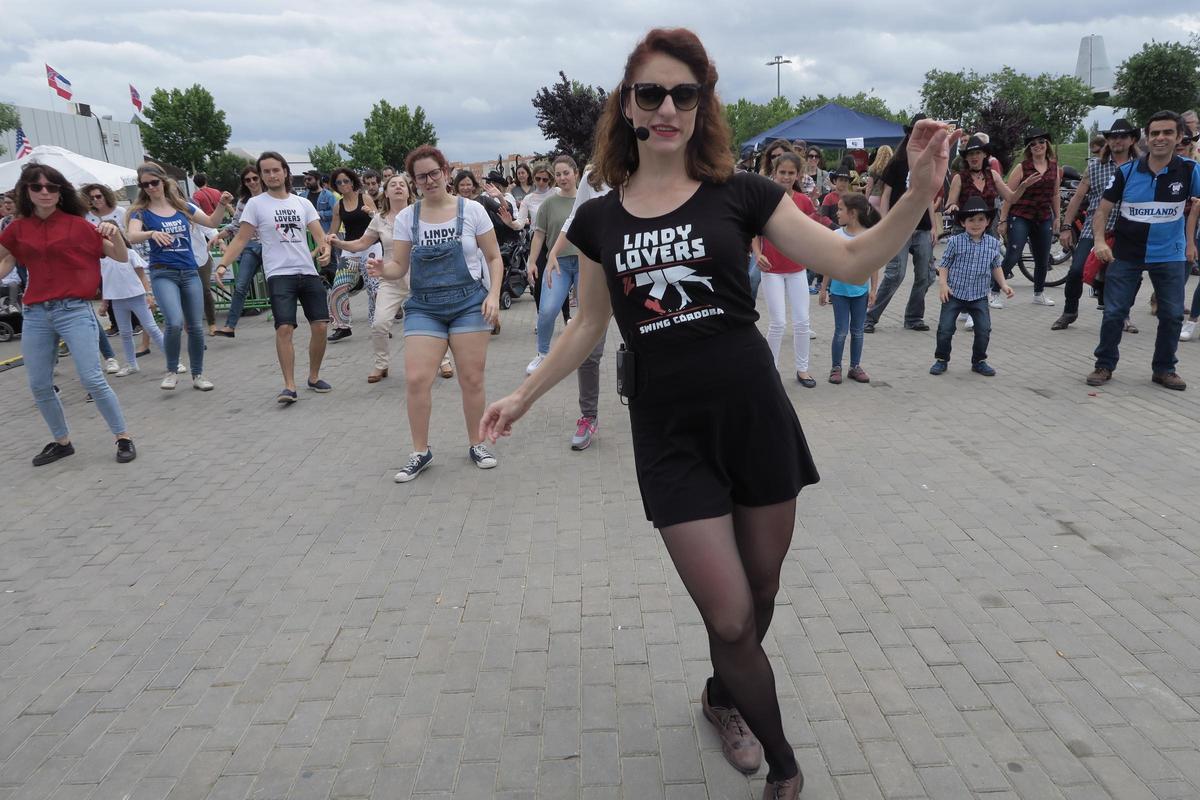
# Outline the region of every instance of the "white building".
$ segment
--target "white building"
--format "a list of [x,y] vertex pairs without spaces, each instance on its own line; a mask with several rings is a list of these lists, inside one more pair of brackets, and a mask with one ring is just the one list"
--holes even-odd
[[[14,106],[20,118],[20,127],[32,146],[53,145],[65,148],[84,156],[134,169],[146,160],[140,129],[135,123],[91,116],[89,109],[81,104],[65,104],[77,112],[86,111],[88,115],[20,106]],[[5,148],[0,160],[7,161],[16,157],[16,130],[0,132],[0,140]]]

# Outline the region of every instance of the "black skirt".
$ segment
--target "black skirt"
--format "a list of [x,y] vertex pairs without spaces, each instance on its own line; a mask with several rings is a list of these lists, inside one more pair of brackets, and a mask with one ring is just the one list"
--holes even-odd
[[794,499],[804,486],[818,482],[819,476],[793,406],[784,389],[766,341],[754,326],[692,342],[684,349],[638,355],[639,394],[629,403],[636,471],[646,516],[657,528],[730,514],[735,506],[766,506]]

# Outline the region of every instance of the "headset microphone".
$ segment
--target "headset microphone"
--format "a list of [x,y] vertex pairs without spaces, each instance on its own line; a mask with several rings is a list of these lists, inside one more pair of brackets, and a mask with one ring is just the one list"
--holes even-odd
[[650,131],[647,127],[639,126],[633,129],[637,139],[641,141],[647,141],[650,137]]

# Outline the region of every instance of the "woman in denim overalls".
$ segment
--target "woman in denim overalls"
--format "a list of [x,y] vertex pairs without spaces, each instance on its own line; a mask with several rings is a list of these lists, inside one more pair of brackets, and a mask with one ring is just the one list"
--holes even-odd
[[[391,261],[370,260],[367,267],[371,276],[393,279],[409,275],[411,294],[404,306],[405,368],[407,408],[414,450],[394,480],[401,483],[412,480],[433,460],[428,438],[432,399],[430,390],[447,347],[455,354],[471,459],[481,470],[496,467],[497,461],[484,442],[476,439],[485,403],[484,376],[487,346],[499,312],[499,294],[503,265],[495,234],[484,212],[469,205],[475,201],[454,197],[446,191],[449,167],[443,153],[431,146],[421,146],[408,155],[406,167],[424,198],[411,207],[411,217],[399,216]],[[463,242],[464,214],[486,218],[475,229],[475,244],[486,260],[487,272],[477,278],[472,275]],[[432,244],[421,244],[421,225],[444,227],[454,222],[454,236]]]

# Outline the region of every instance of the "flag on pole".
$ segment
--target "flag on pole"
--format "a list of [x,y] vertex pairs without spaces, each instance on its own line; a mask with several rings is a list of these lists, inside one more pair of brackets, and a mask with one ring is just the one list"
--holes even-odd
[[65,100],[71,100],[72,96],[71,84],[69,80],[55,70],[47,64],[45,66],[49,86],[56,91],[59,96]]
[[140,112],[143,110],[143,106],[140,95],[134,86],[131,83],[129,86],[131,101],[134,107]]
[[30,141],[25,135],[22,129],[19,126],[16,131],[16,158],[19,159],[28,156],[32,151],[32,145]]

